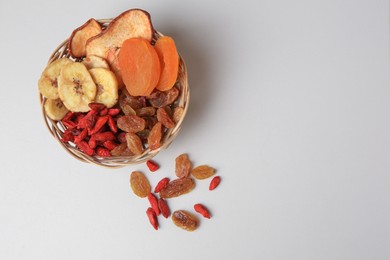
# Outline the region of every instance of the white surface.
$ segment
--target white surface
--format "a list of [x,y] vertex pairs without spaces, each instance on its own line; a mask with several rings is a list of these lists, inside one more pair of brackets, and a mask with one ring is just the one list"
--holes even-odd
[[[390,108],[389,1],[371,0],[361,1],[207,1],[203,0],[169,1],[42,1],[0,1],[0,15],[3,23],[0,47],[2,51],[0,101],[1,109],[0,240],[0,259],[300,259],[390,259],[390,175]],[[149,10],[156,29],[173,37],[188,66],[191,91],[191,105],[180,135],[170,147],[155,158],[163,165],[159,172],[147,175],[153,185],[164,176],[173,176],[174,157],[186,151],[196,165],[207,163],[216,167],[223,180],[220,187],[212,193],[207,192],[207,182],[201,182],[192,194],[170,201],[171,209],[191,209],[194,202],[202,202],[211,209],[214,218],[201,221],[201,227],[194,233],[187,233],[175,227],[170,220],[162,220],[159,232],[152,230],[144,213],[149,203],[132,195],[129,186],[129,173],[134,170],[147,170],[144,165],[114,170],[108,170],[81,163],[70,157],[48,133],[41,117],[36,83],[52,50],[69,35],[71,31],[91,17],[100,18],[112,17],[134,6]]]

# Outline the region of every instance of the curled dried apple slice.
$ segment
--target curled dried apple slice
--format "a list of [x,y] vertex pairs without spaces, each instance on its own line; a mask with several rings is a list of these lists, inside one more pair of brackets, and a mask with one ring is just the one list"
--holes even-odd
[[68,47],[70,53],[72,57],[78,58],[86,56],[86,46],[87,40],[91,39],[90,38],[95,36],[102,32],[102,29],[100,25],[97,21],[92,18],[85,23],[81,26],[73,31],[71,35],[69,40]]

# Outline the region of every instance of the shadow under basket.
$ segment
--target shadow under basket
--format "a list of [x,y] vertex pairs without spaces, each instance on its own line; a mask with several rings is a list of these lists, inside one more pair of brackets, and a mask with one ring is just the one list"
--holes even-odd
[[[152,150],[146,147],[143,153],[139,155],[129,156],[113,156],[109,157],[89,156],[80,151],[73,143],[65,143],[61,141],[64,132],[67,128],[63,125],[61,121],[55,121],[49,118],[46,114],[44,107],[46,100],[47,99],[40,94],[39,96],[43,117],[47,127],[51,134],[66,151],[75,158],[83,162],[89,163],[108,168],[119,168],[130,165],[142,163],[152,158],[162,150],[167,148],[172,142],[180,131],[181,125],[188,109],[190,93],[189,90],[187,72],[185,62],[179,53],[179,65],[177,81],[175,86],[179,88],[179,95],[172,107],[182,107],[184,110],[182,116],[173,128],[164,130],[161,141],[161,145],[158,149]],[[49,59],[48,64],[60,58],[66,57],[71,59],[68,48],[68,43],[69,39],[67,39],[57,47]],[[102,20],[96,20],[105,28],[113,19],[100,19]],[[163,36],[160,32],[155,31],[153,39],[153,44],[159,37]]]

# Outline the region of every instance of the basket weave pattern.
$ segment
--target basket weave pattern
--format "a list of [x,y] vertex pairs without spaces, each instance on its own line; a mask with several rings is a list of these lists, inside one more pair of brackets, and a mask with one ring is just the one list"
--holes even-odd
[[[100,166],[110,168],[118,168],[130,165],[142,163],[152,158],[160,151],[168,147],[177,135],[181,127],[182,122],[188,109],[189,101],[189,91],[186,66],[184,61],[179,53],[179,67],[176,87],[177,85],[180,90],[179,98],[175,101],[174,106],[179,106],[185,108],[181,119],[176,124],[174,128],[168,129],[165,131],[161,140],[161,147],[153,151],[148,148],[147,147],[141,155],[133,156],[116,156],[105,158],[97,156],[89,156],[80,151],[77,147],[71,143],[63,143],[61,139],[66,128],[60,121],[51,120],[46,114],[44,107],[46,99],[40,94],[39,98],[40,98],[41,109],[46,126],[52,135],[68,153],[80,161],[94,164]],[[58,46],[49,58],[48,64],[60,58],[66,57],[71,59],[68,49],[68,43],[69,39],[67,39]],[[100,19],[102,20],[96,20],[105,28],[110,23],[112,19]],[[163,35],[159,32],[155,31],[153,39],[153,43]]]

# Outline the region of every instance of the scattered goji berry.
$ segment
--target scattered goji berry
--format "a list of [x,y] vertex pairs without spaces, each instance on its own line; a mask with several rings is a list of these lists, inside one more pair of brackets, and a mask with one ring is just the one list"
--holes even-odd
[[158,203],[158,205],[160,209],[162,215],[166,218],[168,218],[169,217],[171,213],[166,201],[162,198],[159,198]]
[[154,161],[153,160],[149,160],[146,162],[147,166],[151,172],[155,172],[156,171],[160,168],[158,164]]
[[220,176],[215,176],[211,181],[209,187],[209,189],[210,191],[215,189],[220,183],[221,179]]
[[166,178],[161,179],[157,184],[154,190],[155,193],[157,193],[161,191],[169,182],[169,178],[168,177],[164,177]]
[[148,201],[149,201],[151,206],[155,212],[158,217],[160,214],[160,210],[158,205],[158,201],[156,197],[153,193],[149,193],[148,197]]
[[195,204],[194,207],[195,211],[199,213],[204,217],[210,219],[210,214],[207,208],[201,204]]
[[156,231],[157,229],[158,231],[158,223],[157,216],[154,210],[152,209],[154,208],[149,207],[146,212],[146,213],[148,217],[149,221]]
[[106,148],[102,147],[98,147],[96,151],[96,154],[101,157],[111,157],[111,155],[110,151]]

